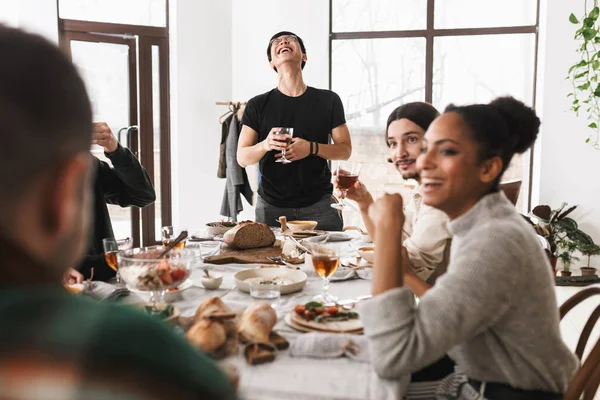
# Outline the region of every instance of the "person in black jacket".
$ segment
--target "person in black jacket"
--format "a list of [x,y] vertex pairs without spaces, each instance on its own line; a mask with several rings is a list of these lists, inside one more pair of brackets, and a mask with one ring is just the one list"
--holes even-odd
[[108,209],[107,204],[114,204],[124,207],[134,206],[143,207],[150,205],[155,201],[156,196],[151,178],[135,156],[129,149],[121,146],[106,123],[93,123],[93,143],[103,147],[107,158],[112,162],[112,167],[107,163],[95,158],[94,201],[94,219],[93,228],[88,244],[87,254],[77,270],[86,278],[90,277],[92,267],[94,271],[94,279],[105,281],[115,276],[115,271],[110,268],[105,261],[102,240],[106,238],[114,238],[114,235]]

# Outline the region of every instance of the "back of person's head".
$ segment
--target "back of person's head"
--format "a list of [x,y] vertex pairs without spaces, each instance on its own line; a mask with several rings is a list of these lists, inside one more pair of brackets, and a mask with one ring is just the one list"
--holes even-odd
[[0,25],[0,53],[2,57],[0,64],[0,193],[0,232],[18,242],[33,253],[40,252],[45,248],[64,254],[48,254],[43,258],[57,263],[61,258],[70,262],[80,252],[81,244],[76,235],[86,237],[82,232],[88,211],[90,156],[92,117],[91,108],[84,84],[74,66],[60,51],[57,47],[41,37],[19,30]]
[[420,127],[425,132],[429,126],[440,114],[437,109],[428,103],[422,102],[412,102],[401,105],[392,111],[387,120],[385,135],[385,142],[388,143],[387,139],[388,137],[388,131],[391,124],[395,121],[403,119],[407,119]]
[[[306,54],[306,48],[302,39],[297,35],[289,31],[282,31],[275,34],[270,38],[267,49],[267,53],[268,61],[271,62],[272,60],[272,56],[271,52],[273,41],[278,38],[282,36],[289,36],[294,37],[297,41],[301,50],[302,54]],[[304,59],[301,64],[301,68],[304,69],[306,62]],[[277,68],[273,67],[274,71],[278,73]]]
[[487,104],[478,104],[463,106],[448,105],[444,113],[453,112],[459,114],[466,125],[473,139],[477,143],[479,160],[481,162],[497,156],[502,162],[502,167],[498,176],[493,184],[493,190],[498,190],[501,177],[508,167],[514,155],[523,153],[533,145],[538,135],[541,122],[533,109],[522,102],[512,97],[500,97]]

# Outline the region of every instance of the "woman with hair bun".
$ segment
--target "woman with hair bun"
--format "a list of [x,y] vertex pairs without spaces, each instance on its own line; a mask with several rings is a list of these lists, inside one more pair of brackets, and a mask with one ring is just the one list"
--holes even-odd
[[539,131],[540,121],[533,110],[512,97],[503,97],[484,105],[450,106],[430,126],[425,135],[425,146],[416,163],[423,184],[423,203],[444,211],[450,219],[449,228],[453,235],[450,260],[447,272],[422,296],[418,305],[414,305],[412,293],[404,284],[405,256],[397,245],[402,236],[402,198],[398,195],[386,195],[370,207],[369,215],[375,226],[376,255],[372,289],[374,298],[361,304],[361,317],[371,344],[374,368],[381,377],[398,379],[447,354],[455,361],[459,371],[432,389],[441,398],[480,399],[561,399],[579,363],[561,339],[554,285],[547,259],[534,233],[499,188],[500,180],[514,154],[524,152],[534,143]]

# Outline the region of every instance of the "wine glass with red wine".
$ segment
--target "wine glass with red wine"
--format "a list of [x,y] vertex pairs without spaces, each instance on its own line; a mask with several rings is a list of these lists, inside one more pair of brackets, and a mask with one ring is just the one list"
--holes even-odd
[[347,210],[353,208],[346,200],[348,190],[351,189],[358,180],[361,164],[356,162],[348,161],[339,161],[337,167],[337,183],[342,192],[342,199],[340,203],[332,204],[331,207],[341,210]]
[[[289,136],[285,138],[286,142],[286,146],[290,144],[292,140],[294,128],[284,127],[279,130],[281,131],[276,132],[277,135],[287,135]],[[282,157],[277,160],[276,161],[276,162],[280,162],[285,164],[287,163],[291,163],[291,161],[287,159],[286,160],[285,154],[286,156],[286,151],[284,148],[281,153]]]

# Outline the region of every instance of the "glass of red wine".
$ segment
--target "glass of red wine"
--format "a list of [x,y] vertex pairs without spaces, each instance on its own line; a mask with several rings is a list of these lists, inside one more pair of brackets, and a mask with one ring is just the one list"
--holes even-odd
[[340,210],[344,210],[353,209],[353,207],[346,201],[347,191],[354,186],[354,185],[358,180],[361,164],[353,161],[339,161],[337,167],[337,183],[342,192],[342,199],[340,203],[332,204],[331,207]]
[[[279,135],[288,135],[285,140],[286,140],[286,146],[290,144],[292,140],[293,134],[294,129],[289,127],[282,127],[279,132],[276,133]],[[285,158],[286,152],[284,148],[281,153],[282,157],[277,160],[276,161],[276,162],[280,162],[285,164],[293,162]]]

